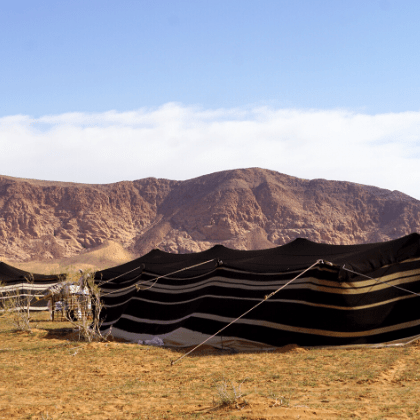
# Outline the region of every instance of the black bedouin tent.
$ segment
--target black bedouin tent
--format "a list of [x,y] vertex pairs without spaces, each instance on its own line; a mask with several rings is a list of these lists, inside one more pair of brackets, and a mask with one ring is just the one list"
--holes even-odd
[[30,310],[46,310],[48,309],[46,300],[42,298],[46,290],[55,285],[63,279],[62,276],[52,275],[34,274],[17,268],[0,261],[0,310],[1,308],[1,302],[11,294],[17,294],[23,298],[28,295],[34,297],[30,303]]
[[96,273],[96,283],[101,286],[104,306],[101,316],[104,320],[102,327],[104,331],[112,327],[112,335],[130,340],[150,340],[157,336],[168,346],[190,346],[198,344],[230,323],[234,322],[208,342],[214,346],[240,348],[275,347],[293,343],[304,346],[349,345],[381,343],[412,338],[420,334],[420,235],[413,234],[388,242],[357,245],[331,245],[315,243],[305,239],[297,239],[285,245],[265,250],[242,251],[229,249],[219,245],[203,252],[190,254],[172,254],[156,250],[126,264]]

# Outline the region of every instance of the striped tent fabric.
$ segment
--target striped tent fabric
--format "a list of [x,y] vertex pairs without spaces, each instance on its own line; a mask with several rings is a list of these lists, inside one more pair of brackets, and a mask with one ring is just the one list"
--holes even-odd
[[[243,251],[229,249],[218,245],[204,252],[189,254],[173,254],[154,250],[140,258],[123,265],[96,273],[96,282],[101,288],[104,306],[101,315],[103,320],[102,329],[107,332],[112,326],[112,335],[132,341],[149,340],[159,337],[166,346],[185,347],[199,344],[258,304],[262,303],[207,342],[213,346],[240,349],[273,348],[293,343],[302,346],[360,345],[401,341],[420,335],[420,235],[412,234],[390,242],[356,245],[331,245],[315,243],[304,239],[297,239],[285,245],[265,250]],[[283,287],[283,289],[268,299],[267,296]],[[313,268],[301,274],[314,264]]]
[[0,310],[1,308],[1,302],[8,298],[6,297],[11,294],[17,294],[23,298],[29,295],[34,297],[30,304],[30,310],[35,310],[39,311],[48,309],[46,300],[42,299],[47,289],[54,286],[60,282],[61,276],[51,275],[33,274],[17,268],[0,261]]

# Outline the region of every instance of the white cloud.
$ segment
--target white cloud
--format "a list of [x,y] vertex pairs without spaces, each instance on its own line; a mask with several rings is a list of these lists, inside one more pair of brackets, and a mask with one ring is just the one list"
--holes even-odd
[[69,113],[58,115],[47,115],[35,120],[29,116],[19,115],[0,118],[0,174],[19,177],[88,183],[106,183],[144,178],[149,176],[173,179],[187,179],[221,170],[249,167],[260,167],[307,179],[320,178],[351,181],[401,191],[420,200],[420,112],[410,112],[370,115],[340,110],[309,110],[257,108],[220,109],[208,110],[169,103],[155,109],[143,109],[127,112],[110,111],[102,113]]

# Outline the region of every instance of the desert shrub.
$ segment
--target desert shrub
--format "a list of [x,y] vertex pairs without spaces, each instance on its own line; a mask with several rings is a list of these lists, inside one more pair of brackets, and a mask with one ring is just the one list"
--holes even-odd
[[230,385],[225,379],[216,385],[217,397],[218,397],[217,401],[217,405],[224,407],[225,406],[232,406],[238,408],[242,406],[247,404],[244,398],[245,394],[241,391],[241,387],[245,380],[238,384],[233,383],[235,382],[230,382]]
[[[22,289],[16,288],[13,290],[4,292],[1,297],[0,305],[1,315],[7,318],[16,330],[29,332],[31,331],[30,318],[30,306],[35,296],[28,293],[24,294]],[[31,276],[26,279],[28,285],[33,284],[33,277]],[[0,283],[0,287],[4,287],[4,285]],[[23,290],[23,283],[22,288]]]
[[[79,285],[81,291],[86,291],[86,294],[80,294],[81,297],[78,303],[77,312],[76,314],[66,311],[66,319],[77,329],[79,336],[79,340],[88,342],[99,341],[107,341],[110,331],[105,335],[103,335],[100,328],[103,321],[100,316],[103,305],[101,301],[101,291],[98,285],[95,284],[95,273],[93,272],[82,273],[82,277],[77,282]],[[70,278],[70,282],[76,283],[75,279]]]

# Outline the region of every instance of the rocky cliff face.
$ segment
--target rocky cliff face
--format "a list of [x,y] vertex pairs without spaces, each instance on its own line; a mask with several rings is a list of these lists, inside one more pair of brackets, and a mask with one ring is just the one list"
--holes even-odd
[[121,243],[127,249],[138,254],[143,254],[154,248],[176,253],[196,252],[210,247],[217,243],[236,249],[259,249],[284,244],[298,237],[304,237],[313,241],[335,244],[350,244],[388,240],[414,232],[420,232],[420,201],[398,192],[346,182],[300,179],[272,171],[253,168],[220,172],[185,181],[148,178],[131,182],[122,182],[106,185],[91,185],[29,180],[0,176],[0,259],[20,261],[60,258],[77,254],[110,240]]

